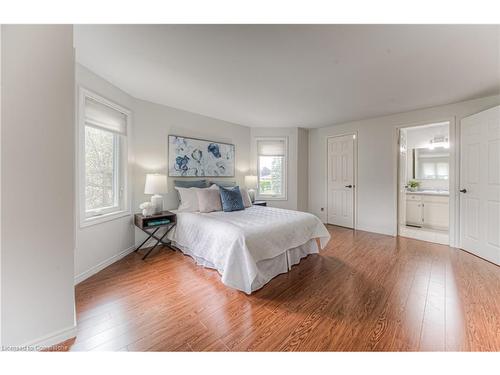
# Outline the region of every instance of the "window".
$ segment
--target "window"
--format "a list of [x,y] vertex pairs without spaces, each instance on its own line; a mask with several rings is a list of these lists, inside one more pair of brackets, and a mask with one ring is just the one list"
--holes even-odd
[[118,201],[119,194],[117,181],[118,169],[118,161],[116,155],[119,151],[119,145],[118,136],[114,133],[89,126],[85,126],[85,208],[87,214],[95,214],[107,210],[116,209],[119,205]]
[[429,180],[449,180],[449,151],[444,148],[437,148],[431,150],[427,148],[417,148],[413,149],[414,177],[418,179]]
[[256,140],[257,156],[258,196],[262,199],[286,200],[286,175],[287,153],[287,139],[284,137],[280,138],[259,138]]
[[449,164],[447,158],[443,158],[442,157],[443,161],[438,158],[435,160],[422,162],[421,167],[422,171],[420,173],[422,179],[430,179],[447,180],[449,176]]
[[82,224],[98,222],[109,219],[121,214],[128,214],[126,201],[127,141],[127,129],[130,115],[128,111],[82,88],[80,104],[81,113],[80,140],[80,208]]

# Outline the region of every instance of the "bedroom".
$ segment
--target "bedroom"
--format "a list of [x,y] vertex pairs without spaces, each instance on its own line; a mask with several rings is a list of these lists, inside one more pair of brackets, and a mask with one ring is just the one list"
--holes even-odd
[[[1,344],[4,351],[61,351],[196,352],[207,351],[394,352],[499,351],[500,213],[498,182],[500,174],[500,25],[284,24],[83,24],[1,25],[1,211]],[[424,135],[417,149],[442,151],[435,165],[446,163],[446,174],[420,175],[421,189],[412,187],[402,155],[420,155],[401,141],[410,129],[427,127],[446,124],[446,134]],[[446,216],[447,244],[429,237],[413,239],[401,213],[402,202],[416,196],[424,225]],[[430,212],[442,189],[447,191],[446,206]]]

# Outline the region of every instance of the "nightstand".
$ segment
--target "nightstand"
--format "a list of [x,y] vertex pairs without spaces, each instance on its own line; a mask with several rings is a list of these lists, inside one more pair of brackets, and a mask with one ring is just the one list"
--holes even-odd
[[263,206],[265,207],[267,206],[267,202],[265,201],[261,201],[257,200],[253,202],[253,205],[259,206]]
[[[153,238],[157,241],[155,245],[149,249],[143,257],[143,261],[161,242],[161,245],[170,247],[170,241],[167,242],[163,240],[167,235],[176,225],[176,214],[169,211],[163,211],[163,212],[149,216],[145,216],[141,214],[134,214],[134,225],[144,232],[149,236],[135,249],[135,252],[139,251],[143,245],[147,243],[147,241]],[[155,234],[162,228],[166,228],[165,232],[160,238]]]

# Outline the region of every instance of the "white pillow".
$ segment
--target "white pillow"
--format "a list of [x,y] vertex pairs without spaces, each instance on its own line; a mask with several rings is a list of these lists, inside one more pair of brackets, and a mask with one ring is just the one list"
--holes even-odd
[[[189,188],[175,187],[179,194],[180,198],[180,203],[177,211],[184,212],[199,212],[198,198],[197,191],[205,188],[199,188],[193,187]],[[207,189],[214,189],[211,187]]]
[[240,186],[240,191],[242,198],[244,207],[247,208],[251,207],[252,205],[251,199],[247,189],[245,188],[241,188]]
[[186,212],[194,212],[199,211],[198,204],[198,200],[196,192],[199,189],[194,187],[190,188],[175,187],[179,194],[180,199],[180,203],[177,211]]
[[199,211],[203,213],[207,213],[215,211],[222,211],[222,206],[220,194],[218,189],[211,188],[213,189],[207,188],[209,189],[199,189],[196,191],[198,200]]

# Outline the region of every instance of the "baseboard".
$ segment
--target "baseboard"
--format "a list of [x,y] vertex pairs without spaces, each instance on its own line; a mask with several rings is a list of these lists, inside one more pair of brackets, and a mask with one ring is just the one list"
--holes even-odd
[[[355,229],[356,230],[368,232],[378,234],[385,235],[393,237],[397,236],[396,235],[394,232],[394,231],[389,230],[385,230],[373,227],[361,226],[358,225]],[[334,225],[336,224],[332,224],[324,223],[324,225]]]
[[63,342],[76,336],[77,332],[77,325],[72,326],[55,332],[32,341],[24,345],[17,346],[15,350],[19,350],[19,348],[25,348],[26,351],[40,351],[48,348],[55,345]]
[[75,285],[81,282],[95,274],[105,268],[124,257],[129,254],[135,250],[135,246],[132,246],[119,253],[107,259],[92,267],[88,270],[81,273],[75,277],[74,283]]

